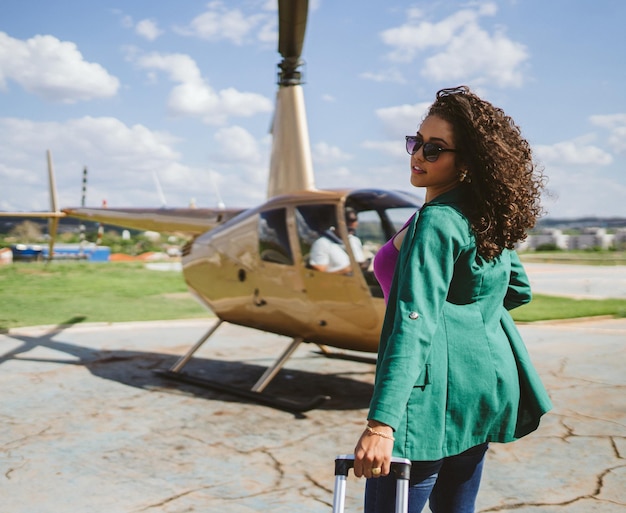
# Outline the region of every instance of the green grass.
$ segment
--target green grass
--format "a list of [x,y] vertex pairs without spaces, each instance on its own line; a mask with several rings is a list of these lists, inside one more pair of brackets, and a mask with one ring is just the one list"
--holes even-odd
[[626,265],[626,251],[610,251],[604,250],[600,251],[582,250],[574,250],[562,251],[558,251],[528,251],[520,253],[520,259],[524,262],[558,263],[565,264],[588,265]]
[[[116,322],[201,318],[213,315],[201,306],[188,293],[181,273],[177,271],[151,271],[139,263],[112,263],[100,264],[81,262],[55,262],[50,265],[39,263],[17,263],[0,267],[0,331],[22,326],[69,324],[80,322]],[[526,322],[605,315],[626,317],[626,300],[578,300],[566,298],[536,295],[531,303],[512,311],[513,318],[517,321]]]
[[529,322],[599,316],[626,317],[626,300],[616,299],[604,299],[600,300],[584,299],[574,299],[562,297],[541,295],[536,294],[530,303],[511,311],[514,320],[520,322]]
[[39,263],[17,263],[0,267],[0,330],[22,326],[68,324],[79,322],[112,322],[201,318],[212,314],[189,295],[181,271],[153,271],[145,269],[141,263],[116,263],[54,262],[50,265]]

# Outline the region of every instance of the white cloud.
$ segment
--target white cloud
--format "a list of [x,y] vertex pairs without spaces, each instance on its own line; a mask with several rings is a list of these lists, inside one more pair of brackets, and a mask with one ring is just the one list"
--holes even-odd
[[157,21],[153,19],[145,19],[141,20],[135,24],[132,16],[124,14],[120,9],[113,9],[112,12],[120,18],[120,22],[123,27],[127,29],[134,29],[135,33],[150,41],[154,41],[165,32],[158,27]]
[[603,115],[592,115],[590,118],[591,122],[595,125],[607,128],[613,128],[626,125],[626,113],[617,113],[619,114]]
[[470,10],[461,10],[440,22],[434,23],[422,20],[423,12],[410,8],[408,21],[399,27],[388,29],[381,33],[382,42],[395,49],[388,56],[391,60],[401,62],[409,62],[413,60],[418,52],[425,49],[435,47],[443,47],[449,44],[454,38],[455,34],[467,26],[475,25],[480,13]]
[[24,41],[10,37],[5,32],[0,32],[0,89],[6,90],[8,80],[16,82],[27,91],[50,101],[65,103],[74,103],[93,99],[113,96],[117,93],[120,83],[118,79],[110,74],[99,64],[87,62],[74,43],[60,40],[50,35],[38,35]]
[[418,127],[421,123],[430,105],[427,101],[411,105],[407,104],[392,107],[377,109],[375,114],[382,122],[386,130],[391,136],[399,138],[416,132]]
[[262,160],[262,154],[257,139],[249,132],[245,129],[239,126],[231,126],[219,129],[215,134],[214,139],[217,144],[217,150],[212,153],[212,158],[239,165],[243,164],[253,167],[258,167]]
[[501,28],[490,33],[479,25],[481,17],[494,16],[498,7],[492,3],[486,3],[474,9],[464,9],[436,23],[425,20],[422,12],[416,9],[409,10],[408,20],[404,25],[386,30],[381,33],[382,41],[393,49],[387,56],[392,61],[410,63],[418,56],[422,57],[428,49],[436,52],[426,58],[421,73],[427,79],[439,81],[463,81],[479,84],[492,84],[502,87],[512,86],[519,87],[523,82],[522,66],[529,59],[525,46],[509,39]]
[[407,154],[404,148],[404,141],[389,140],[387,141],[380,141],[366,140],[360,145],[365,149],[374,150],[383,153],[392,157],[400,158]]
[[145,19],[138,22],[135,28],[136,33],[150,41],[156,40],[159,36],[163,34],[163,31],[159,29],[157,22],[151,19]]
[[463,81],[470,82],[476,85],[496,85],[500,87],[514,86],[518,87],[522,85],[524,79],[521,67],[528,57],[525,47],[519,43],[513,42],[500,32],[491,35],[473,24],[465,28],[458,36],[452,39],[444,51],[426,59],[422,72],[422,76],[441,81]]
[[168,206],[187,206],[193,196],[199,207],[216,206],[222,198],[217,194],[216,186],[224,193],[223,199],[227,206],[238,207],[257,204],[265,198],[268,167],[267,160],[270,137],[257,141],[241,127],[231,127],[220,130],[216,136],[214,148],[221,152],[221,158],[216,158],[216,153],[210,155],[211,168],[187,166],[176,147],[179,140],[168,133],[154,131],[143,125],[128,125],[117,119],[108,117],[101,118],[85,117],[62,122],[34,122],[26,119],[0,118],[0,152],[3,156],[0,166],[0,181],[3,191],[0,201],[0,210],[13,211],[49,209],[49,191],[46,168],[45,151],[50,148],[53,157],[60,207],[76,206],[80,204],[83,167],[88,167],[87,206],[100,206],[104,198],[110,207],[159,207],[161,198],[153,176],[158,176]]
[[371,179],[363,173],[360,167],[357,172],[347,166],[340,166],[330,165],[316,169],[316,187],[323,189],[334,189],[340,187],[362,188],[371,187]]
[[388,69],[378,72],[366,72],[359,74],[360,78],[377,82],[387,82],[400,84],[404,84],[407,82],[403,74],[399,70],[395,69]]
[[133,28],[134,24],[132,17],[129,15],[124,15],[120,10],[114,9],[113,12],[118,15],[121,16],[121,21],[120,19],[121,25],[125,28]]
[[589,137],[582,137],[573,140],[556,143],[552,145],[535,145],[534,150],[537,156],[544,164],[561,166],[565,165],[572,166],[583,166],[587,167],[594,166],[603,166],[611,164],[614,158],[608,153],[597,146],[588,143]]
[[276,20],[272,19],[263,24],[262,25],[257,35],[258,41],[272,46],[276,44],[278,40],[278,33],[277,24]]
[[202,76],[197,64],[191,57],[181,54],[166,54],[152,53],[137,58],[137,65],[143,69],[152,70],[157,70],[167,73],[171,81],[180,83],[171,92],[168,101],[168,107],[172,115],[198,117],[208,124],[225,124],[230,116],[248,117],[263,112],[270,112],[273,108],[272,102],[261,94],[240,92],[233,88],[229,88],[219,91],[215,91]]
[[548,217],[555,218],[578,218],[585,215],[604,216],[608,217],[616,215],[615,205],[622,205],[626,196],[626,185],[615,179],[603,176],[592,169],[579,170],[579,168],[563,167],[556,164],[546,167],[545,173],[548,178],[547,191],[541,200]]
[[215,146],[210,152],[209,157],[211,162],[220,168],[219,186],[227,198],[227,204],[232,205],[240,205],[244,202],[244,198],[250,203],[258,203],[264,200],[266,195],[269,164],[269,155],[272,137],[268,136],[260,140],[255,137],[245,129],[239,126],[231,126],[219,129],[214,136]]
[[426,102],[421,102],[416,104],[406,104],[390,107],[377,109],[375,112],[377,118],[381,120],[385,133],[391,138],[386,140],[366,140],[361,143],[361,147],[365,149],[377,152],[391,158],[400,165],[408,160],[408,156],[406,152],[404,136],[415,133],[425,116],[430,103]]
[[595,115],[590,117],[590,121],[597,126],[608,129],[610,133],[608,142],[615,153],[626,153],[626,114],[622,113],[607,115]]
[[348,161],[354,159],[353,155],[343,152],[339,147],[331,145],[325,142],[320,142],[313,145],[312,152],[312,156],[315,163],[321,165],[330,165],[335,163]]
[[179,28],[175,29],[181,34],[192,36],[211,41],[227,40],[237,45],[241,45],[252,39],[252,35],[259,26],[263,27],[262,34],[267,37],[267,30],[266,23],[268,19],[268,14],[260,13],[247,16],[238,8],[230,9],[220,1],[212,1],[207,6],[207,10],[192,20],[188,27]]
[[[0,152],[3,156],[3,165],[0,169],[0,181],[4,186],[0,209],[15,210],[44,209],[48,207],[48,187],[45,166],[45,150],[50,149],[52,153],[60,203],[64,206],[79,204],[83,166],[88,166],[89,174],[87,192],[88,204],[99,206],[102,199],[107,199],[110,206],[121,205],[158,205],[159,201],[153,180],[153,173],[157,172],[166,191],[174,193],[181,190],[181,186],[191,187],[190,169],[180,163],[181,156],[174,147],[178,140],[169,134],[150,130],[142,125],[127,125],[114,117],[84,117],[63,122],[36,122],[24,119],[6,118],[0,119]],[[33,195],[33,188],[26,189],[27,184],[38,184]]]
[[274,0],[265,0],[265,2],[263,6],[262,7],[263,10],[268,11],[275,13],[277,12],[278,8],[278,3]]
[[608,216],[615,215],[615,206],[623,203],[623,199],[626,195],[626,187],[620,173],[616,173],[609,167],[614,161],[613,156],[593,143],[597,136],[592,134],[550,145],[535,145],[533,148],[539,161],[544,167],[544,174],[548,180],[543,202],[549,217],[575,218],[584,215]]

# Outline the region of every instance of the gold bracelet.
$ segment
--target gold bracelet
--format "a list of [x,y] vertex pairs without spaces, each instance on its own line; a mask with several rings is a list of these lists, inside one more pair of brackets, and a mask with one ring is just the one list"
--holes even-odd
[[382,432],[374,430],[373,428],[368,425],[367,427],[366,425],[366,429],[370,435],[375,435],[393,441],[396,439],[392,436]]

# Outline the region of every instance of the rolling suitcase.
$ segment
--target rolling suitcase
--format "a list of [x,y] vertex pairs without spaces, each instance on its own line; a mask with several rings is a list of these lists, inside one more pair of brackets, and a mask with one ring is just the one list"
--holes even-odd
[[[395,513],[408,513],[408,495],[411,463],[409,459],[393,457],[391,461],[391,473],[395,475],[397,481]],[[346,486],[346,480],[349,469],[353,467],[354,461],[354,455],[338,455],[335,460],[335,477],[333,503],[333,513],[344,513]]]

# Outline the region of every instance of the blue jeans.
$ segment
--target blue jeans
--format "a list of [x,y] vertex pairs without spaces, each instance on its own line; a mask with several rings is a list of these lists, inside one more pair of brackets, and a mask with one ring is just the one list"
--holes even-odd
[[[432,513],[475,513],[475,502],[480,483],[484,459],[488,444],[482,444],[457,455],[435,461],[422,461],[412,462],[409,489],[409,513],[421,513],[428,500]],[[365,492],[365,513],[395,513],[396,478],[392,475],[383,477],[368,479]]]

